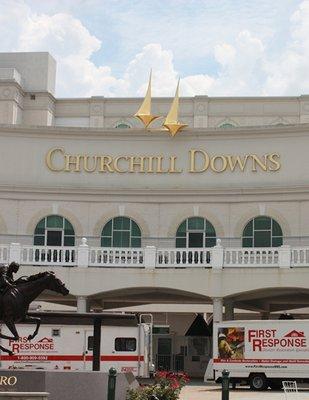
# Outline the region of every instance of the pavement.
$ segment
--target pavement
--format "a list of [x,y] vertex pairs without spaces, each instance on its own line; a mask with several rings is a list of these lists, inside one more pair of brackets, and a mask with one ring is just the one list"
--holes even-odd
[[[221,400],[221,389],[220,385],[208,384],[204,384],[200,382],[193,382],[183,388],[180,396],[180,400]],[[229,400],[285,400],[285,396],[283,391],[276,391],[270,390],[259,392],[252,391],[247,387],[241,387],[234,390],[230,390]],[[301,389],[298,398],[292,393],[289,398],[292,400],[309,400],[309,389],[307,388],[305,389]]]

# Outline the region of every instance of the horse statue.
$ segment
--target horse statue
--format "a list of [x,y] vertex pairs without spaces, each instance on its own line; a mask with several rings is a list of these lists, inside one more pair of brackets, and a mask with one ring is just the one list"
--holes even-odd
[[[14,282],[14,287],[10,287],[4,292],[0,298],[0,318],[6,325],[13,335],[12,337],[5,335],[0,332],[0,338],[16,341],[20,339],[15,324],[21,322],[32,322],[36,324],[36,328],[32,335],[28,335],[28,340],[32,340],[38,333],[41,321],[40,318],[28,316],[28,310],[31,302],[35,300],[45,289],[59,293],[65,296],[70,292],[61,281],[61,280],[57,278],[53,272],[47,271],[30,276],[25,279],[21,278]],[[0,345],[0,349],[5,352],[9,353],[9,355],[13,355],[13,352]]]

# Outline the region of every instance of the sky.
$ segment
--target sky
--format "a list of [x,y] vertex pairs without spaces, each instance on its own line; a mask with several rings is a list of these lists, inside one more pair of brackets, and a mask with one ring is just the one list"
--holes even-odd
[[179,77],[181,96],[207,95],[212,96],[265,96],[309,94],[309,0],[10,0],[0,0],[0,52],[15,51],[48,51],[57,61],[56,97],[75,97],[104,96],[108,97],[141,96],[145,94],[150,68],[153,72],[153,96],[173,96]]

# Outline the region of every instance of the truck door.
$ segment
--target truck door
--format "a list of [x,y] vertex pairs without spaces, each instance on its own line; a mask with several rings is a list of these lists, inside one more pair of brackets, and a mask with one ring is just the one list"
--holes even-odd
[[83,356],[83,370],[87,371],[91,371],[92,369],[92,361],[93,341],[93,331],[91,330],[85,330],[84,333],[84,337]]

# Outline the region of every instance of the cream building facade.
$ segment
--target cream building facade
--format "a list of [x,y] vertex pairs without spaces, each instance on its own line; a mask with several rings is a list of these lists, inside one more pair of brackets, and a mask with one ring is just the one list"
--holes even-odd
[[[306,307],[309,302],[309,96],[303,95],[297,97],[215,98],[204,96],[181,98],[179,120],[189,126],[173,138],[160,129],[161,119],[147,130],[133,116],[143,100],[136,98],[105,98],[55,99],[56,63],[49,53],[0,53],[0,130],[1,146],[0,171],[0,261],[4,263],[14,260],[24,265],[22,274],[53,268],[70,288],[71,296],[66,302],[78,306],[78,311],[85,311],[88,307],[105,309],[156,303],[213,305],[214,319],[233,318],[233,307],[261,312],[265,317],[270,312]],[[167,98],[154,98],[153,114],[166,115],[172,101]],[[63,300],[44,293],[42,300],[58,302]]]

